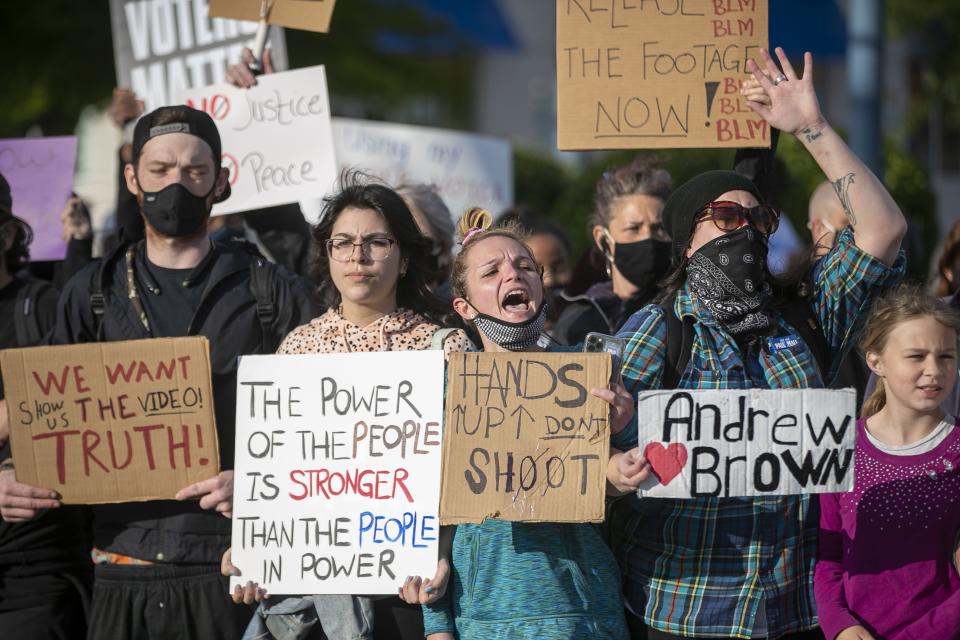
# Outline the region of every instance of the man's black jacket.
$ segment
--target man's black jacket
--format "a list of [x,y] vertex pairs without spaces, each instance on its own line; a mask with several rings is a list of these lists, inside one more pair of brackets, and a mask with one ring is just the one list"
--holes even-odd
[[[192,317],[187,335],[202,335],[209,339],[213,390],[222,469],[233,469],[237,357],[271,351],[287,333],[320,313],[310,283],[281,269],[271,267],[273,316],[267,336],[273,344],[264,349],[264,335],[251,282],[251,261],[263,260],[242,243],[225,245],[215,244],[210,253],[188,278],[208,270],[199,305]],[[186,563],[217,563],[230,541],[230,521],[215,512],[205,512],[194,502],[157,501],[96,506],[94,514],[94,544],[101,549],[151,561]],[[102,259],[87,265],[66,284],[58,305],[56,322],[51,339],[52,344],[66,344],[151,338],[128,297],[126,247],[120,246]],[[90,297],[93,279],[102,277],[103,318],[97,323]],[[143,241],[136,247],[141,256],[145,250]]]

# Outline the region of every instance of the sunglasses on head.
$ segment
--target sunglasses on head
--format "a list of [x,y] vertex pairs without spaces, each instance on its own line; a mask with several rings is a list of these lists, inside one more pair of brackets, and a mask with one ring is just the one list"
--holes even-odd
[[779,212],[767,205],[759,205],[752,207],[744,207],[738,203],[729,201],[717,201],[707,204],[696,218],[697,222],[710,218],[717,228],[724,232],[730,232],[742,227],[745,222],[758,231],[766,235],[774,234],[779,224]]

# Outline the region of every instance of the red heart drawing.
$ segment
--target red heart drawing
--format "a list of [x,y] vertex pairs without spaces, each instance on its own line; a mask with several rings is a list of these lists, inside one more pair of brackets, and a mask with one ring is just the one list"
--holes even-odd
[[687,461],[688,455],[686,447],[681,443],[673,443],[666,447],[661,442],[651,442],[644,448],[644,457],[649,461],[652,471],[662,485],[667,485],[681,472]]

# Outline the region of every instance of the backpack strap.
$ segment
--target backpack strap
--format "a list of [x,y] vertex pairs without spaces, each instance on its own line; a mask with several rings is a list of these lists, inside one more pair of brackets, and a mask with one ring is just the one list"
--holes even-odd
[[811,350],[815,359],[825,386],[829,386],[828,376],[830,372],[832,357],[830,347],[809,303],[805,298],[796,298],[787,303],[781,310],[782,317],[799,335]]
[[120,244],[101,259],[97,267],[92,273],[89,288],[89,301],[93,322],[93,331],[94,341],[102,341],[103,319],[106,307],[104,281],[106,276],[108,264],[112,262],[118,255],[125,255],[127,245]]
[[692,349],[694,333],[693,318],[686,318],[682,320],[675,315],[673,300],[660,304],[667,327],[666,354],[665,367],[662,376],[661,389],[675,389],[679,383],[689,361]]
[[276,266],[257,252],[251,252],[250,272],[251,284],[251,290],[256,300],[256,310],[261,329],[261,341],[262,353],[269,354],[275,353],[278,346],[277,338],[272,328],[276,315],[276,311],[272,296],[273,284]]
[[457,330],[456,328],[440,328],[433,333],[430,350],[442,350],[444,342],[448,336],[449,336]]
[[50,285],[41,280],[32,278],[24,281],[17,292],[14,305],[14,320],[16,344],[20,347],[36,346],[44,334],[39,325],[39,318],[36,308],[38,299]]

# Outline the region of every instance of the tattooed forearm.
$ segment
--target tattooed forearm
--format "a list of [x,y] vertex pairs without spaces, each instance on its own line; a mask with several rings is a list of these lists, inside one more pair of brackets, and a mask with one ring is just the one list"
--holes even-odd
[[849,220],[851,227],[855,227],[857,222],[856,217],[850,205],[849,192],[849,186],[855,182],[855,173],[849,173],[831,183],[838,197]]
[[802,133],[807,143],[811,143],[822,137],[822,128],[816,126],[803,129],[801,133]]

